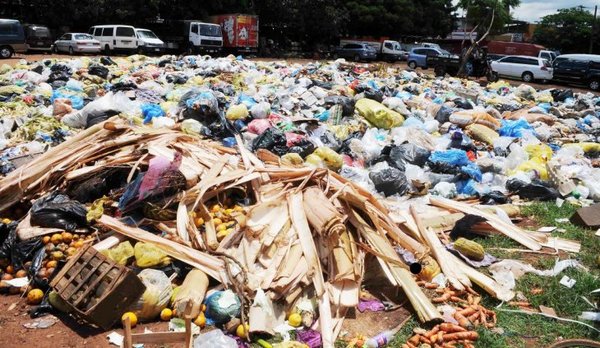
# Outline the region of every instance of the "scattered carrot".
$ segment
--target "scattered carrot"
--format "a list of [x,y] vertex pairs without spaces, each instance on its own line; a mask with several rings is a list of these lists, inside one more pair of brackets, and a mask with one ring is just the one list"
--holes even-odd
[[419,344],[421,335],[415,335],[411,337],[408,341],[410,343],[415,344],[413,345],[417,345]]
[[432,341],[425,337],[424,336],[420,336],[420,342],[431,345]]
[[450,293],[444,293],[442,296],[435,298],[432,299],[432,302],[437,303],[447,302],[451,297]]
[[456,302],[467,303],[467,301],[456,296],[451,296],[450,299],[451,301]]
[[438,284],[434,283],[426,283],[424,287],[427,289],[436,289],[440,286]]
[[473,314],[478,310],[476,306],[471,306],[457,312],[460,313],[460,314],[467,317]]
[[464,316],[457,312],[454,314],[454,318],[458,321],[458,323],[461,327],[468,328],[472,327],[472,325],[470,321]]
[[478,339],[478,333],[474,331],[467,331],[463,332],[457,332],[444,335],[443,334],[443,339],[444,341],[457,340],[467,340],[474,341]]
[[526,307],[530,307],[532,305],[529,302],[525,301],[511,301],[507,303],[511,306]]
[[439,325],[439,330],[444,331],[448,333],[459,332],[463,332],[467,331],[466,329],[460,326],[450,323],[443,323]]
[[431,336],[436,334],[440,331],[440,327],[441,326],[437,325],[434,327],[429,331],[424,334],[424,336],[430,339],[431,339]]

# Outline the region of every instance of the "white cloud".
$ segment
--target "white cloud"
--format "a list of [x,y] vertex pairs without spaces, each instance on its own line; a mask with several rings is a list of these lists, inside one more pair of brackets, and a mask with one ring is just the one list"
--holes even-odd
[[534,0],[522,0],[520,6],[512,10],[513,17],[517,19],[532,22],[538,22],[543,16],[556,13],[558,9],[564,8],[568,8],[583,5],[588,11],[593,11],[593,7],[599,3],[594,0],[550,0],[546,1]]

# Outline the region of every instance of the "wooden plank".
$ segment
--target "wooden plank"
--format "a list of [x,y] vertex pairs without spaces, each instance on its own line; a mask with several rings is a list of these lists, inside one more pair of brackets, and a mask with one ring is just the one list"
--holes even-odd
[[132,343],[137,344],[153,344],[172,343],[185,342],[187,337],[186,332],[154,332],[152,333],[144,333],[132,334],[131,337]]

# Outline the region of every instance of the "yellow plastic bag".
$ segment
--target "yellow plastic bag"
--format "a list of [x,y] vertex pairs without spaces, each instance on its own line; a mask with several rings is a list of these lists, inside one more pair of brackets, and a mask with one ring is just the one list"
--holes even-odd
[[533,171],[537,173],[541,180],[547,180],[549,178],[546,164],[552,157],[552,149],[548,145],[542,144],[530,144],[525,147],[525,151],[529,154],[529,160],[522,163],[514,169],[516,172],[520,171],[524,172],[528,172]]
[[600,152],[600,143],[586,142],[583,142],[579,143],[574,143],[564,144],[563,147],[580,147],[585,153],[592,152]]
[[283,155],[281,158],[281,164],[285,166],[302,166],[304,163],[304,161],[300,155],[296,153],[290,153]]
[[121,265],[126,265],[129,258],[134,256],[134,249],[129,241],[125,241],[110,249],[101,251],[102,254],[116,262]]
[[249,112],[245,104],[239,104],[237,105],[233,105],[227,110],[226,114],[226,118],[229,120],[236,120],[248,118]]
[[357,101],[355,105],[355,108],[362,117],[378,128],[389,129],[399,126],[405,121],[402,115],[386,107],[382,104],[374,100],[364,98]]
[[322,158],[317,155],[313,153],[313,154],[308,155],[305,160],[305,163],[309,166],[319,168],[326,168],[326,166]]
[[333,150],[327,147],[319,147],[312,153],[321,158],[328,169],[336,171],[342,168],[343,162],[341,155],[337,153]]
[[491,90],[496,90],[500,88],[506,87],[506,88],[510,87],[510,85],[507,81],[501,80],[499,80],[499,81],[488,84],[487,88]]
[[151,244],[140,242],[135,244],[134,250],[134,254],[136,261],[137,266],[144,268],[158,266],[163,266],[168,265],[171,261],[167,254],[157,247]]

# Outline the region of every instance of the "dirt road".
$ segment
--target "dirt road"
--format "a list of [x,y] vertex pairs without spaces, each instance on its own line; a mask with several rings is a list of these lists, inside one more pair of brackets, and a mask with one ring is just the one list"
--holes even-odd
[[[81,56],[72,56],[64,54],[19,54],[21,55],[16,55],[9,59],[4,60],[0,60],[0,65],[7,64],[13,66],[18,63],[22,58],[30,62],[47,59],[59,59],[83,57]],[[537,89],[554,89],[552,88],[562,89],[569,88],[576,92],[584,93],[591,92],[589,89],[559,84],[541,83],[530,83],[528,84]],[[284,59],[289,62],[305,64],[309,62],[313,62],[315,60],[294,58],[292,59]],[[382,63],[386,65],[401,68],[408,69],[406,62],[399,62],[392,64]],[[510,80],[506,79],[512,86],[518,86],[525,82],[518,80]],[[281,60],[283,59],[269,58],[256,58],[255,60],[265,61],[276,60]],[[433,74],[433,69],[424,70],[419,68],[418,71],[425,73]],[[98,57],[94,55],[87,55],[87,57]]]

